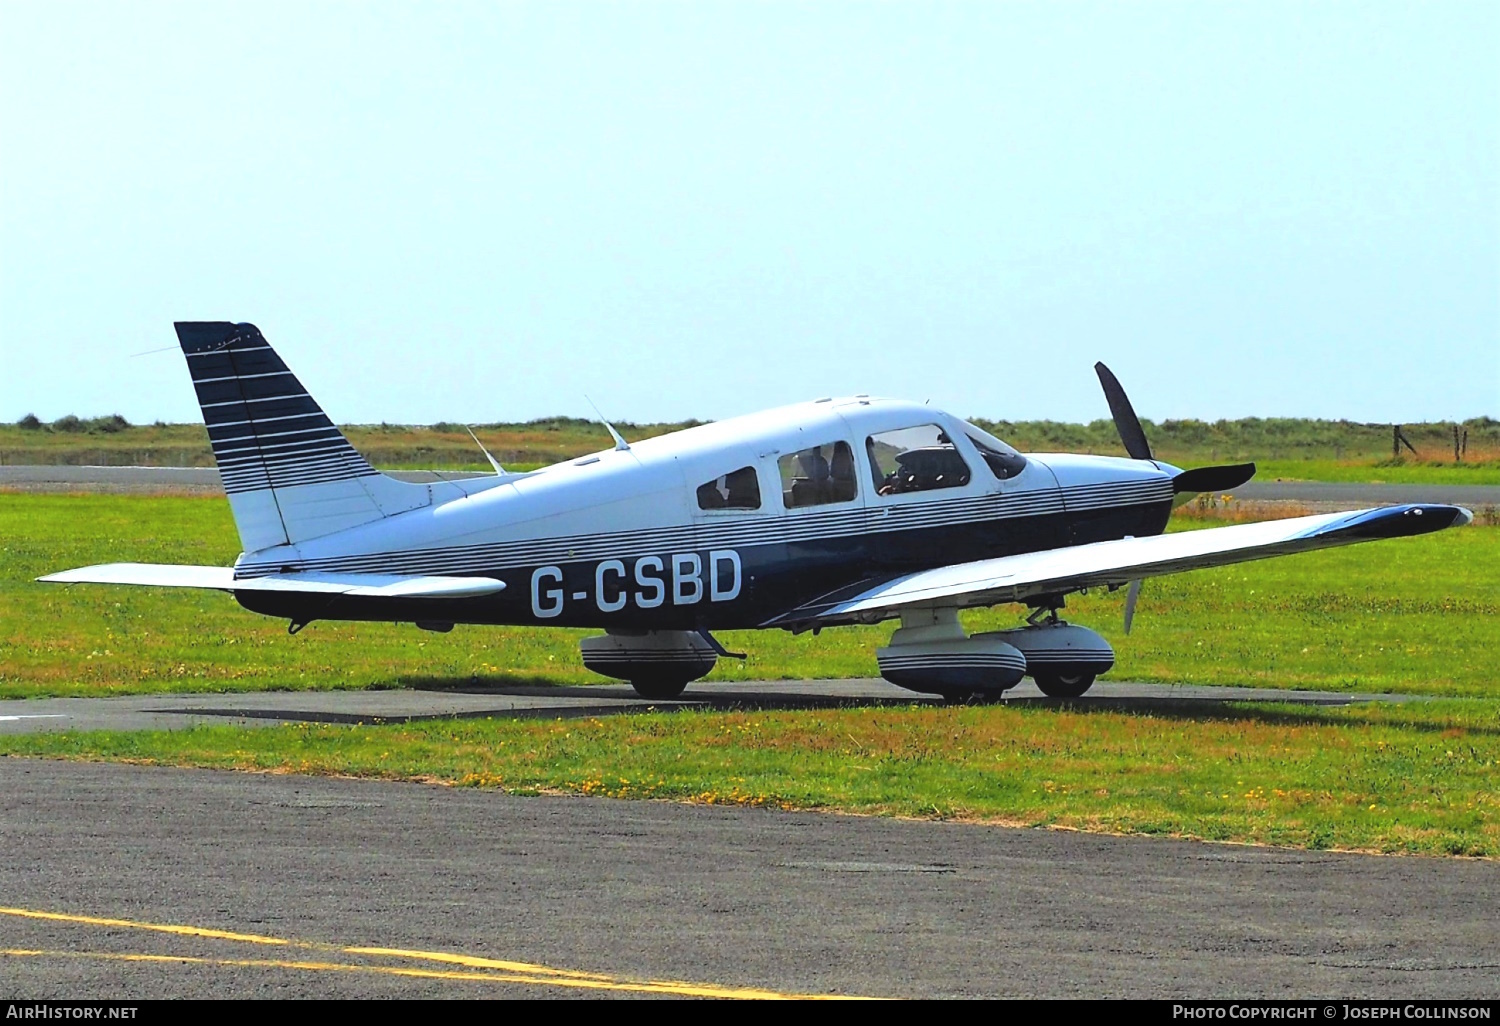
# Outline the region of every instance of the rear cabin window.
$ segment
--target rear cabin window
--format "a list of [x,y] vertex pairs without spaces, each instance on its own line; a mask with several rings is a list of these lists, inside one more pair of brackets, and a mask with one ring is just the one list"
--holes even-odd
[[871,435],[866,440],[867,453],[878,494],[892,495],[965,486],[972,480],[969,469],[946,432],[935,424],[914,427]]
[[853,450],[847,442],[839,441],[805,449],[779,458],[778,468],[783,490],[784,505],[789,509],[850,501],[857,496]]
[[755,510],[761,507],[761,495],[755,469],[748,466],[726,474],[697,487],[697,499],[699,508],[705,510],[730,509]]

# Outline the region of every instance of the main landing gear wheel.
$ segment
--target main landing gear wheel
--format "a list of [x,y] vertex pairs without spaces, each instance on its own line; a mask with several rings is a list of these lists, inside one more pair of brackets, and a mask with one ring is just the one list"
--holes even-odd
[[1064,699],[1078,698],[1090,689],[1096,678],[1094,674],[1067,675],[1039,673],[1033,676],[1036,685],[1046,697]]
[[657,680],[632,680],[630,683],[639,696],[646,699],[663,700],[674,699],[681,695],[687,685],[688,681],[672,681],[656,679]]

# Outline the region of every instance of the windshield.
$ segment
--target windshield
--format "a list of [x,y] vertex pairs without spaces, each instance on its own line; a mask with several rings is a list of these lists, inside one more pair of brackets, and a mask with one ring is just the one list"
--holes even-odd
[[965,433],[979,451],[986,464],[998,479],[1005,480],[1019,475],[1025,468],[1027,463],[1026,458],[1006,443],[977,427],[964,421]]
[[947,433],[937,425],[929,424],[870,435],[866,441],[866,448],[878,494],[882,496],[964,486],[970,482],[970,472]]

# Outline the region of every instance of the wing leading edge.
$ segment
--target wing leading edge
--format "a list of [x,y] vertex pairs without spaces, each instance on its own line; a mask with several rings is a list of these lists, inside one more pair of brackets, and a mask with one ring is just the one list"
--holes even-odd
[[1373,540],[1420,535],[1471,522],[1473,514],[1460,506],[1411,504],[1103,542],[953,565],[907,575],[850,595],[837,595],[796,609],[772,621],[776,625],[813,626],[844,622],[871,622],[897,615],[905,608],[932,606],[972,607],[1024,601],[1040,596],[1064,594],[1092,587],[1120,586],[1137,579]]
[[233,592],[248,591],[340,595],[371,598],[446,599],[481,597],[497,593],[505,588],[504,582],[494,578],[333,573],[292,573],[237,580],[232,567],[130,563],[114,563],[74,569],[38,578],[45,583],[92,583],[209,589]]

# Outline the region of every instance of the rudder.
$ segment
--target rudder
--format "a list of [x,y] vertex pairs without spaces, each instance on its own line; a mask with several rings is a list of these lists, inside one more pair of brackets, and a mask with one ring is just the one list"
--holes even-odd
[[201,406],[210,442],[244,547],[249,551],[304,541],[429,504],[432,492],[425,487],[398,482],[378,472],[354,449],[252,324],[224,322],[177,322],[175,326]]

